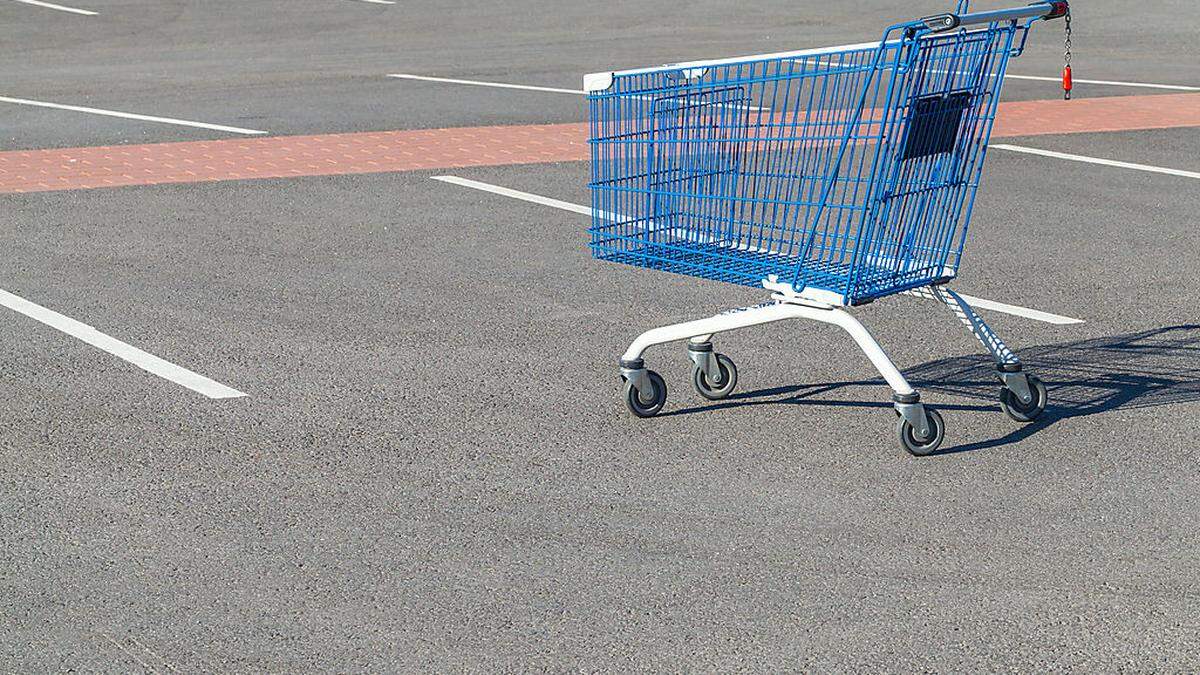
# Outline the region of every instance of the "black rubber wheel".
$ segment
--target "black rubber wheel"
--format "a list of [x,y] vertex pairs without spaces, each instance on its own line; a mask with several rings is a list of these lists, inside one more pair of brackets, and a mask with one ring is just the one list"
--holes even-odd
[[1041,415],[1045,409],[1048,401],[1048,394],[1045,384],[1037,377],[1030,375],[1027,377],[1032,397],[1029,403],[1023,403],[1017,394],[1007,387],[1001,389],[999,398],[1002,410],[1012,419],[1018,422],[1026,423],[1031,422]]
[[720,375],[717,383],[710,382],[704,368],[693,368],[693,386],[700,395],[709,400],[720,400],[729,396],[735,388],[737,383],[737,370],[733,361],[724,354],[716,354]]
[[914,428],[907,420],[902,417],[898,420],[897,429],[901,447],[913,455],[918,456],[926,456],[935,452],[940,446],[943,440],[945,428],[943,419],[937,411],[929,407],[924,407],[930,428],[930,432],[927,438],[918,438]]
[[660,375],[654,371],[648,369],[647,373],[652,389],[644,398],[639,391],[633,387],[632,382],[626,381],[624,391],[625,402],[630,411],[637,416],[643,418],[653,417],[660,412],[665,403],[667,395],[667,388],[664,381]]

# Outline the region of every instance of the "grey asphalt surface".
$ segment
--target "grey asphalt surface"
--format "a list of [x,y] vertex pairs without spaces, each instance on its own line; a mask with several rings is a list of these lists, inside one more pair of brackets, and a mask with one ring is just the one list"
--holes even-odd
[[[692,393],[683,348],[656,348],[647,356],[671,389],[666,411],[657,420],[634,420],[620,403],[616,358],[639,331],[763,299],[746,289],[591,261],[582,216],[433,181],[423,172],[4,195],[0,287],[248,393],[248,398],[210,401],[4,308],[0,327],[0,670],[119,672],[557,670],[1196,670],[1200,665],[1197,570],[1200,335],[1196,180],[992,151],[958,290],[1087,320],[1057,327],[991,312],[985,318],[1050,386],[1051,409],[1027,428],[1001,414],[987,361],[950,314],[908,298],[876,302],[857,313],[948,423],[945,454],[918,460],[896,449],[889,390],[835,329],[801,323],[721,336],[717,345],[740,365],[739,393],[722,404]],[[102,15],[83,18],[11,2],[0,3],[2,94],[258,128],[277,134],[582,120],[579,98],[384,80],[393,71],[573,87],[583,71],[867,39],[899,12],[884,2],[772,3],[734,12],[722,3],[614,3],[590,6],[449,3],[379,6],[346,0],[239,3],[74,1]],[[1197,12],[1190,2],[1156,2],[1130,27],[1129,5],[1106,0],[1076,14],[1077,57],[1095,78],[1195,84]],[[226,134],[3,105],[5,149],[219,138]],[[1008,143],[1199,171],[1200,139],[1195,129],[1004,139]],[[584,204],[587,165],[574,163],[440,171]],[[1055,73],[1061,32],[1044,26],[1013,72]],[[1012,81],[1005,98],[1050,98],[1055,85]],[[901,16],[945,10],[944,3],[906,3]],[[1080,88],[1080,95],[1149,93]]]
[[[5,76],[0,95],[163,116],[262,130],[281,135],[405,128],[578,121],[580,100],[566,94],[542,96],[388,79],[386,74],[398,72],[578,89],[584,73],[613,68],[868,41],[897,21],[948,10],[943,0],[826,2],[772,0],[737,9],[721,1],[584,3],[492,2],[405,2],[391,7],[350,0],[183,1],[105,0],[76,3],[101,14],[89,18],[2,0],[0,16],[6,39],[0,42],[0,64]],[[1138,12],[1111,0],[1080,10],[1074,25],[1077,78],[1195,85],[1200,43],[1196,41],[1196,11],[1193,0],[1162,0]],[[2,104],[6,121],[0,137],[8,148],[64,147],[228,137],[220,132],[96,118]],[[1055,77],[1062,68],[1062,24],[1041,27],[1012,73]],[[1004,91],[1009,100],[1053,97],[1055,83],[1011,80]],[[1080,97],[1156,92],[1079,84]],[[973,3],[979,9],[1007,6],[1003,0]]]

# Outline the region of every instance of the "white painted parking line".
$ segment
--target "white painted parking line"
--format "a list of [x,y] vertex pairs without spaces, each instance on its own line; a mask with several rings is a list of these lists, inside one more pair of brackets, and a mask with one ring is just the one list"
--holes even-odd
[[586,93],[581,90],[528,85],[492,82],[427,76],[399,73],[387,74],[387,77],[403,79],[476,86],[548,92],[581,95]]
[[1200,179],[1200,172],[1182,170],[1106,159],[1059,152],[1028,147],[993,143],[988,147],[1003,150],[1052,158],[1086,163],[1176,176],[1195,179]]
[[98,331],[92,327],[0,289],[0,306],[4,306],[120,358],[147,371],[212,399],[220,399],[244,397],[244,393],[162,359]]
[[356,1],[374,4],[392,5],[396,4],[394,0],[358,0]]
[[[586,206],[504,187],[451,175],[432,176],[433,180],[478,190],[588,216],[592,215],[592,209]],[[1082,324],[1083,320],[1019,306],[960,294],[970,304],[978,308],[1022,317],[1042,322],[1058,325]]]
[[[387,74],[387,77],[454,84],[550,92],[583,95],[588,92],[580,90],[539,86],[448,78],[399,73]],[[1074,83],[1139,88],[1149,88],[1182,91],[1200,91],[1200,86],[1196,86],[1120,81],[1098,80],[1074,78]],[[1008,79],[1055,82],[1061,82],[1061,77],[1020,75],[1009,73],[1004,76]],[[934,70],[933,72],[949,72],[945,70]],[[833,66],[837,64],[830,63],[825,65]],[[360,0],[364,1],[380,1],[378,0]]]
[[70,7],[37,0],[16,0],[17,2],[65,12],[89,16],[93,16],[98,15],[98,12]]
[[[1200,91],[1200,86],[1196,86],[1125,81],[1099,80],[1073,78],[1074,83],[1137,88],[1146,88],[1181,91]],[[1062,76],[1037,76],[1006,73],[1004,78],[1012,79],[1062,83]],[[953,71],[942,69],[935,69],[928,72],[941,73],[951,73],[961,75],[974,75],[973,71]]]
[[1086,323],[1083,320],[1042,311],[990,300],[959,293],[962,298],[973,307],[1017,316],[1056,325],[1070,325]]
[[[423,81],[478,86],[585,95],[585,91],[572,89],[505,83],[448,78],[399,73],[388,74],[388,77]],[[1098,80],[1075,78],[1074,83],[1141,88],[1150,88],[1183,91],[1200,91],[1200,86],[1194,86],[1120,81]],[[1012,79],[1055,82],[1061,82],[1061,77],[1019,75],[1008,73],[1005,78]],[[934,72],[948,72],[944,70],[935,70]]]
[[[582,96],[588,93],[582,90],[506,83],[447,78],[398,73],[387,74],[387,77],[394,78],[443,83],[500,88],[570,94]],[[721,106],[754,111],[765,111],[770,109],[762,107],[727,104]],[[636,97],[645,100],[654,100],[651,96]]]
[[592,215],[592,208],[568,202],[478,181],[450,175],[443,175],[431,177],[435,180],[483,191],[520,200],[543,205],[588,216]]
[[262,135],[268,132],[262,131],[208,123],[130,113],[86,107],[31,100],[27,99],[0,96],[0,102],[52,109],[86,113],[119,118],[168,124],[213,130],[246,135]]
[[[1193,86],[1137,82],[1119,81],[1097,80],[1073,78],[1073,82],[1077,84],[1086,84],[1129,87],[1134,88],[1147,88],[1184,91],[1200,91],[1200,86]],[[1061,77],[1019,75],[1008,73],[1005,78],[1038,81],[1057,82],[1061,83]]]

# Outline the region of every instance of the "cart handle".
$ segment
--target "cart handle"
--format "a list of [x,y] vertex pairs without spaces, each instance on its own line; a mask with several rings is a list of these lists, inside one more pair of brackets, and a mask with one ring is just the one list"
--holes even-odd
[[963,26],[1026,18],[1056,19],[1065,16],[1069,11],[1069,2],[1065,0],[1034,3],[1024,7],[978,12],[959,15],[952,13],[948,13],[925,17],[919,20],[932,32],[943,32]]

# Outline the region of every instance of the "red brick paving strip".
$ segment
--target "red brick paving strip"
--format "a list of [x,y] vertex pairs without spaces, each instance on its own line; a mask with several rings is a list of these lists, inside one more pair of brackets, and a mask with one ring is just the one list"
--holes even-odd
[[1200,94],[1174,94],[1063,100],[1022,101],[1001,103],[998,118],[992,134],[996,137],[1142,130],[1200,126]]
[[[481,127],[351,133],[133,145],[0,152],[0,193],[85,189],[107,187],[248,179],[392,172],[588,160],[585,123],[568,124]],[[1062,101],[1027,101],[1002,103],[994,137],[1200,126],[1200,94],[1116,97]]]

